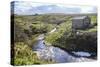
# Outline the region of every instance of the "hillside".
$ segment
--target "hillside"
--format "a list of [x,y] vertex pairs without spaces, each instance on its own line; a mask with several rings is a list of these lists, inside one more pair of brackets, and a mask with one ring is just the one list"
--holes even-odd
[[[83,51],[94,52],[96,53],[92,58],[96,57],[97,51],[97,15],[93,14],[85,14],[84,15],[88,15],[91,19],[91,27],[84,30],[78,30],[76,31],[80,32],[78,36],[77,33],[73,33],[72,28],[72,17],[75,16],[84,16],[82,15],[84,14],[79,15],[80,14],[74,15],[58,14],[37,14],[33,15],[12,15],[11,21],[12,25],[14,22],[14,44],[12,44],[14,51],[15,53],[12,52],[12,63],[14,58],[15,59],[14,63],[11,64],[17,65],[32,64],[38,64],[51,63],[55,63],[54,61],[50,60],[45,60],[47,61],[41,60],[39,58],[33,49],[34,45],[36,45],[35,43],[37,40],[39,35],[44,34],[44,41],[45,45],[50,46],[58,47],[63,50],[66,51]],[[22,56],[24,57],[21,57]]]

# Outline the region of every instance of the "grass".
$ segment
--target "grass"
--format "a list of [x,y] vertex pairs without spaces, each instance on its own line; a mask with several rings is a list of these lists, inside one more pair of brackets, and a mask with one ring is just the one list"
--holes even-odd
[[77,30],[77,31],[85,33],[90,32],[97,32],[97,26],[93,26],[95,27],[84,30]]
[[90,16],[92,23],[97,23],[97,16]]
[[55,32],[50,33],[52,34],[47,34],[45,38],[45,40],[47,43],[51,43],[51,44],[55,42],[56,42],[56,40],[62,37],[65,32],[71,32],[71,22],[69,21],[67,22],[65,22],[61,24],[58,26],[57,27],[57,31]]
[[30,47],[26,44],[22,42],[17,42],[16,44],[15,42],[14,51],[14,55],[15,53],[14,58],[14,65],[21,65],[34,64],[38,62],[38,58],[36,53],[34,53]]
[[12,64],[16,66],[23,65],[27,65],[38,64],[42,64],[55,63],[51,61],[44,61],[39,59],[36,52],[32,51],[32,48],[31,48],[26,44],[22,42],[17,42],[16,44],[15,42],[14,51],[14,57],[11,59],[13,59],[11,63]]

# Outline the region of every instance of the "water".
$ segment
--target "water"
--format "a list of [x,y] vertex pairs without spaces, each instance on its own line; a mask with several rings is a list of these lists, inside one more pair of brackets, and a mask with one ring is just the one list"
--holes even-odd
[[35,46],[33,46],[33,50],[37,50],[35,51],[39,50],[42,50],[46,48],[45,43],[44,45],[44,40],[38,40],[35,44]]
[[[74,51],[72,52],[74,54],[82,57],[75,57],[75,56],[73,56],[67,52],[57,47],[53,47],[53,46],[46,46],[43,39],[43,35],[39,36],[39,38],[38,41],[35,43],[36,45],[33,46],[33,50],[37,51],[38,56],[41,60],[52,60],[52,61],[55,61],[56,63],[65,63],[65,62],[80,62],[80,61],[92,61],[92,59],[88,59],[88,58],[86,58],[87,56],[91,56],[91,54],[87,52],[74,52]],[[86,57],[85,56],[86,56]]]
[[85,52],[81,51],[77,52],[73,51],[72,53],[73,53],[78,56],[89,57],[92,55],[88,52]]

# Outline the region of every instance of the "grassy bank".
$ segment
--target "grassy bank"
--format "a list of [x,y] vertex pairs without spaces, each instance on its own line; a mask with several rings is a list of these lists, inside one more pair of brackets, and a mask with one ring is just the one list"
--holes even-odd
[[[42,64],[55,63],[51,61],[44,61],[39,59],[36,52],[31,50],[33,49],[31,48],[26,44],[22,42],[17,42],[16,44],[15,42],[14,51],[14,56],[11,61],[11,65],[12,64],[16,66],[23,65],[28,65],[37,64],[35,65],[40,64]],[[13,61],[13,59],[14,59],[14,60]]]
[[78,34],[75,32],[73,32],[71,26],[72,28],[71,24],[72,24],[71,20],[63,23],[58,26],[57,31],[56,31],[52,33],[47,35],[45,39],[45,41],[51,43],[51,45],[56,46],[60,48],[63,48],[64,50],[71,51],[86,51],[97,52],[97,20],[96,22],[97,18],[96,16],[90,16],[91,18],[91,26],[93,26],[84,30],[78,30],[76,31],[80,34]]

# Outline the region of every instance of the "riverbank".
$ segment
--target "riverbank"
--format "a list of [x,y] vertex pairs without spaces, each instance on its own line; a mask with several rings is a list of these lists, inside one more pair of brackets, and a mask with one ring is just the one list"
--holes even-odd
[[49,61],[56,63],[60,63],[73,62],[81,62],[90,61],[94,61],[96,60],[91,58],[80,56],[79,58],[77,55],[77,57],[68,52],[65,51],[57,47],[49,46],[47,46],[43,49],[38,49],[37,52],[37,56],[38,56],[40,60]]
[[[40,35],[37,42],[33,47],[33,51],[35,51],[36,52],[39,59],[43,61],[46,61],[55,63],[59,63],[72,62],[79,62],[90,61],[94,61],[97,59],[90,58],[90,53],[86,52],[83,52],[83,55],[82,52],[81,53],[80,51],[81,55],[78,54],[78,56],[76,51],[74,51],[74,53],[71,51],[65,50],[62,48],[56,47],[58,46],[47,45],[47,43],[44,43],[44,39],[42,38],[45,36]],[[75,53],[77,54],[74,54]]]

